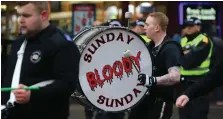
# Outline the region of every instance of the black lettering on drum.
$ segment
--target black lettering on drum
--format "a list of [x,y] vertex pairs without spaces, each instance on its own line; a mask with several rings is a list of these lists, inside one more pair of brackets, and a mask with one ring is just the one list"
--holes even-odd
[[[119,99],[115,99],[115,104],[116,104],[116,107],[119,107],[119,104],[120,106],[124,106],[124,103],[123,103],[123,98],[120,98],[120,100]],[[120,100],[122,100],[120,101]]]
[[[129,94],[124,97],[124,98],[127,104],[128,104],[133,100],[133,96],[130,94]],[[128,97],[129,97],[129,98],[128,99]]]
[[[113,41],[115,37],[114,33],[109,33],[105,35],[107,36],[107,42]],[[111,37],[110,38],[110,36],[111,36]]]
[[[101,38],[100,40],[98,39],[95,40],[98,46],[98,49],[101,46],[101,44],[104,44],[106,43],[104,39],[103,36],[100,37]],[[101,44],[100,43],[101,43]]]
[[123,38],[123,34],[121,33],[119,33],[119,35],[116,40],[118,41],[119,39],[123,42],[124,42]]
[[141,93],[141,91],[135,88],[134,87],[133,91],[135,95],[136,98],[138,95],[136,95]]
[[[120,107],[130,103],[133,101],[133,98],[136,99],[138,95],[136,95],[140,93],[143,92],[139,90],[134,88],[133,91],[134,94],[130,93],[123,97],[115,98],[117,99],[105,97],[104,95],[100,95],[98,98],[97,103],[104,105],[107,107]],[[110,95],[109,97],[111,97]]]
[[129,35],[128,34],[128,39],[127,44],[129,44],[133,39],[134,41],[134,37],[132,37]]
[[98,100],[96,101],[100,104],[103,104],[105,99],[106,98],[102,95],[100,95]]
[[[106,106],[109,107],[113,107],[114,99],[112,99],[106,98]],[[109,105],[109,99],[111,101]]]
[[92,58],[92,56],[91,55],[86,53],[84,57],[84,60],[88,62],[89,64],[91,62]]
[[98,48],[93,44],[90,45],[94,48],[92,52],[92,49],[90,48],[88,48],[88,51],[92,54],[94,54]]

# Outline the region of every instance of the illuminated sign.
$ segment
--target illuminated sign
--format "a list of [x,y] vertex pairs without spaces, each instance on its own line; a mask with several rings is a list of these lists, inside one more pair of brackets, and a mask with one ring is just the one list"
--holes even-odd
[[191,17],[196,17],[200,19],[201,19],[202,22],[207,21],[215,21],[218,25],[219,19],[219,13],[218,6],[215,4],[210,3],[212,2],[181,2],[179,5],[179,23],[182,24],[185,19],[189,19]]
[[216,9],[212,8],[214,7],[206,8],[195,8],[187,7],[185,11],[186,11],[186,18],[188,19],[192,17],[196,17],[202,20],[216,20],[216,13],[217,13]]
[[196,17],[200,19],[201,21],[202,28],[202,32],[213,35],[221,35],[221,31],[220,26],[221,22],[220,15],[222,14],[221,11],[220,9],[219,11],[219,6],[216,4],[212,2],[197,1],[195,2],[180,2],[179,7],[178,16],[179,14],[179,24],[181,24],[181,26],[184,22],[184,20],[188,19],[191,17]]

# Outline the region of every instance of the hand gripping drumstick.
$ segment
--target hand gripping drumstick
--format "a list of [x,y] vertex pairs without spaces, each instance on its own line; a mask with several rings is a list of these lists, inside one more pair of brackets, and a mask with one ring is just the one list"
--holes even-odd
[[140,72],[139,70],[136,66],[136,65],[132,60],[130,56],[132,56],[131,52],[129,51],[131,50],[126,50],[126,51],[122,53],[124,53],[124,57],[129,58],[133,65],[137,71],[139,74]]

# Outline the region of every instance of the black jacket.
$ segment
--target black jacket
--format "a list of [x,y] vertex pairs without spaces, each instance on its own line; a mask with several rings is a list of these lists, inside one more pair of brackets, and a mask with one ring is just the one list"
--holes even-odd
[[195,99],[195,98],[206,94],[211,91],[215,88],[219,86],[223,85],[222,70],[223,72],[223,61],[222,58],[219,64],[217,64],[217,66],[213,69],[212,69],[204,79],[200,80],[196,83],[194,84],[186,90],[184,94],[188,96],[190,99],[191,100]]
[[[162,76],[168,74],[168,69],[175,66],[180,66],[181,64],[181,59],[183,55],[182,49],[180,45],[177,42],[170,39],[166,36],[160,46],[154,47],[154,43],[152,41],[149,45],[148,48],[152,55],[151,55],[153,63],[153,73],[152,75],[156,77]],[[160,86],[156,85],[158,86],[153,86],[151,90],[151,96],[155,96],[164,98],[167,101],[173,101],[173,96],[174,86]]]
[[[23,84],[29,86],[46,80],[53,79],[55,80],[55,82],[45,87],[39,88],[41,90],[31,91],[31,96],[29,104],[17,104],[13,109],[11,114],[12,118],[21,119],[47,119],[51,118],[56,119],[66,119],[69,114],[69,98],[71,94],[74,90],[76,86],[76,81],[78,80],[79,68],[79,64],[80,54],[78,49],[74,43],[66,40],[62,32],[58,29],[50,25],[35,36],[30,38],[26,38],[28,42],[27,43],[23,59],[20,77],[20,84]],[[5,77],[3,82],[2,87],[10,87],[15,66],[17,59],[17,52],[20,48],[25,38],[23,36],[12,44],[12,48],[8,63]],[[9,97],[9,92],[7,93],[2,93],[2,104],[4,104],[8,101]],[[38,59],[35,59],[34,54],[39,54]]]

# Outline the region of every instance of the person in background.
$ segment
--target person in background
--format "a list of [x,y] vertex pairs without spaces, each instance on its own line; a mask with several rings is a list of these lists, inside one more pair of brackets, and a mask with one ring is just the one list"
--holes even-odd
[[186,32],[187,28],[186,30],[185,25],[180,25],[177,33],[173,35],[172,39],[175,41],[177,41],[179,44],[180,42],[183,36],[184,37],[186,35],[187,31]]
[[[80,53],[77,47],[74,43],[67,40],[64,36],[63,32],[54,26],[49,23],[49,10],[47,1],[19,1],[17,3],[18,23],[20,27],[22,36],[18,39],[13,42],[11,52],[8,61],[6,72],[1,87],[8,87],[19,88],[12,91],[6,92],[1,92],[1,104],[7,105],[2,114],[2,118],[13,119],[67,119],[69,115],[69,102],[70,96],[73,92],[75,90],[78,78],[79,68]],[[29,90],[23,89],[38,83],[43,85],[37,90]],[[44,83],[42,83],[50,80],[54,80],[47,85]],[[17,63],[21,61],[23,63]]]
[[[182,95],[178,97],[176,101],[176,105],[178,108],[182,108],[186,107],[189,103],[198,98],[201,96],[205,95],[209,92],[218,87],[223,85],[223,80],[221,78],[217,78],[222,76],[223,66],[223,59],[221,59],[218,63],[214,69],[213,69],[202,79],[190,86]],[[200,113],[201,115],[204,113]]]
[[[201,32],[201,22],[198,18],[194,17],[192,17],[184,22],[185,28],[187,32],[185,36],[185,37],[182,38],[180,43],[182,47],[184,54],[182,61],[181,71],[181,75],[184,80],[186,80],[186,81],[179,84],[179,88],[177,90],[177,94],[180,95],[189,87],[194,83],[205,77],[206,75],[210,70],[211,59],[213,51],[213,44],[209,37],[202,33]],[[188,103],[184,108],[179,108],[179,113],[180,119],[207,119],[207,118],[209,111],[209,100],[207,95],[200,97]]]
[[146,36],[144,28],[145,22],[146,21],[142,19],[138,19],[140,20],[137,20],[133,22],[130,23],[130,29],[142,37],[147,44],[152,40],[150,39]]

